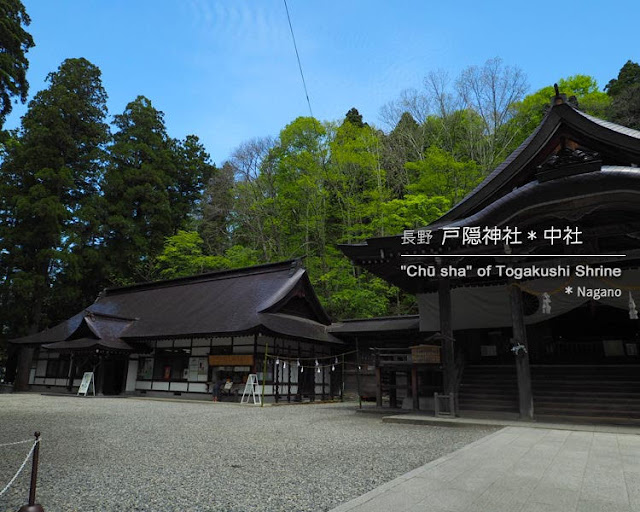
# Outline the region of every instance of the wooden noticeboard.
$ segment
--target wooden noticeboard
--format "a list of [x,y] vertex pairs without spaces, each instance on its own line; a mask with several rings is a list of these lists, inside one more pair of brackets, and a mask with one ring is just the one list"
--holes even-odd
[[254,363],[254,359],[253,355],[209,355],[209,366],[252,366]]
[[412,359],[413,364],[440,364],[441,362],[440,346],[434,345],[419,345],[411,347]]
[[87,396],[89,390],[89,386],[92,385],[93,394],[95,397],[95,381],[93,372],[85,372],[78,390],[77,395],[81,395]]

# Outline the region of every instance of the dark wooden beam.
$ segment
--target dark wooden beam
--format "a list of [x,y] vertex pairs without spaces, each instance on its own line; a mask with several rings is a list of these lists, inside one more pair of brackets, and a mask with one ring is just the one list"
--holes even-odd
[[105,355],[100,353],[99,357],[99,361],[97,367],[97,375],[94,374],[94,380],[97,377],[97,384],[95,381],[94,384],[96,387],[95,392],[96,390],[96,395],[103,395],[104,386],[105,368]]
[[455,393],[455,385],[456,381],[455,368],[454,345],[452,322],[452,308],[450,286],[449,280],[445,279],[439,281],[438,293],[439,303],[439,312],[440,332],[443,336],[442,345],[443,367],[443,379],[444,393],[447,394]]
[[390,398],[390,408],[397,408],[397,399],[396,376],[396,371],[392,369],[389,373],[389,380],[390,388],[389,392]]
[[514,346],[519,345],[524,346],[524,350],[520,350],[515,354],[519,400],[520,418],[531,420],[534,418],[534,410],[531,378],[526,330],[524,319],[522,293],[520,287],[515,284],[510,284],[510,297],[513,331],[513,340]]
[[34,347],[24,345],[19,348],[18,355],[18,359],[15,382],[14,385],[14,391],[29,391],[29,381],[30,373],[34,351]]

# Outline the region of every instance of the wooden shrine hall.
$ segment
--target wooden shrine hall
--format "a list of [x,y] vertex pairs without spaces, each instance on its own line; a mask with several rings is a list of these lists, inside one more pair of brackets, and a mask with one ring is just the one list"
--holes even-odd
[[[340,395],[341,372],[331,370],[331,355],[340,351],[344,343],[327,331],[331,321],[321,306],[300,259],[208,273],[167,280],[143,283],[104,290],[93,304],[58,325],[35,334],[11,341],[19,356],[15,390],[25,391],[76,392],[84,372],[95,373],[96,393],[108,395],[182,396],[201,397],[211,393],[210,382],[225,381],[232,383],[232,390],[241,393],[249,376],[255,373],[264,384],[264,395],[269,400],[299,401],[320,399]],[[325,363],[306,372],[278,365],[266,355],[297,360],[321,360]]]
[[[636,303],[640,297],[640,132],[589,116],[568,104],[562,94],[556,94],[544,119],[534,132],[469,195],[431,225],[399,235],[367,239],[365,243],[341,246],[342,251],[355,263],[418,298],[421,340],[439,332],[439,341],[425,342],[441,348],[442,364],[419,365],[412,388],[422,393],[419,400],[441,393],[451,400],[453,414],[503,413],[530,419],[540,416],[596,418],[612,421],[640,420],[640,338]],[[380,384],[395,379],[393,366],[379,364]],[[423,407],[417,397],[413,397],[413,408]]]

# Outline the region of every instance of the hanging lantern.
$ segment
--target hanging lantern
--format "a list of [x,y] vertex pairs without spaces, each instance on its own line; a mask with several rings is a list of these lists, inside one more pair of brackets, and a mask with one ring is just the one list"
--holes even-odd
[[301,366],[300,363],[299,359],[297,359],[297,367],[300,367]]
[[338,359],[336,356],[334,362],[335,365],[339,364]]
[[286,361],[283,361],[283,370],[287,368],[287,364]]
[[551,296],[546,292],[545,291],[542,295],[542,313],[545,314],[551,314]]
[[317,359],[315,361],[315,365],[316,367],[319,366],[319,363]]
[[304,367],[302,367],[304,366],[300,367],[300,371],[301,373],[304,372]]
[[331,370],[332,372],[335,371],[335,365],[332,365]]
[[637,320],[638,318],[638,312],[636,308],[636,305],[634,301],[630,290],[629,292],[629,303],[628,301],[629,309],[629,318],[633,320]]
[[317,373],[321,373],[320,367],[317,368]]
[[275,364],[278,365],[280,364],[279,358],[276,358]]

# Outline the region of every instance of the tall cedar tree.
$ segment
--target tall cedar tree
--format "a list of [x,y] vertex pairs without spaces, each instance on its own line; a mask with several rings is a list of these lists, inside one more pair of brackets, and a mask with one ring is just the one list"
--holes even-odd
[[69,267],[70,258],[82,258],[84,244],[95,240],[97,227],[95,204],[103,159],[103,147],[109,138],[108,127],[105,123],[107,95],[102,86],[100,70],[84,58],[65,60],[57,71],[48,75],[48,88],[38,93],[28,106],[17,141],[9,145],[2,168],[4,211],[10,229],[3,235],[4,273],[3,313],[11,319],[11,330],[17,334],[27,331],[35,332],[43,326],[47,309],[45,302],[51,295],[51,289],[61,272]]
[[230,246],[230,228],[233,205],[234,169],[230,162],[225,162],[220,169],[216,169],[208,182],[204,192],[201,207],[201,218],[198,227],[198,232],[203,240],[206,254],[211,255],[222,255]]
[[22,102],[26,101],[29,86],[25,76],[28,68],[28,61],[25,54],[35,45],[32,36],[23,28],[30,24],[30,18],[26,12],[25,8],[20,0],[0,0],[0,129],[5,119],[12,109],[12,97],[19,97]]
[[104,224],[104,236],[111,283],[124,283],[155,278],[154,269],[154,259],[161,253],[166,238],[177,233],[179,229],[187,227],[195,202],[214,168],[197,137],[189,136],[183,141],[175,141],[167,135],[163,113],[154,108],[150,100],[139,95],[135,100],[127,105],[123,114],[115,116],[114,123],[118,130],[114,135],[114,142],[110,149],[110,160],[105,177],[103,193],[107,215]]

